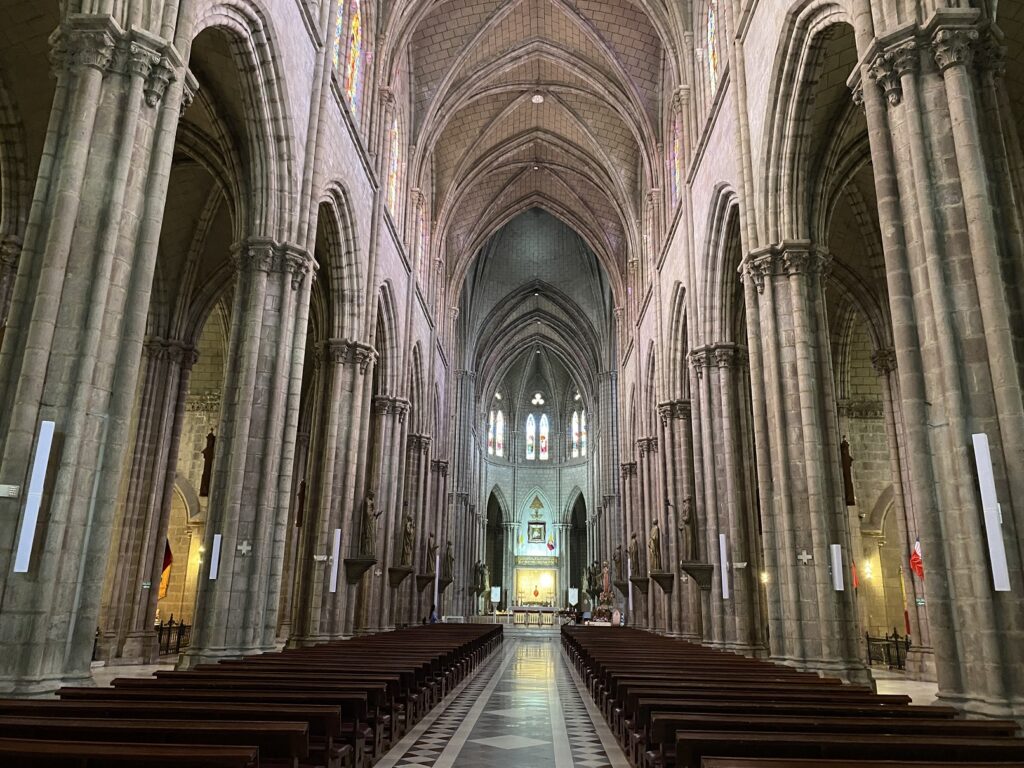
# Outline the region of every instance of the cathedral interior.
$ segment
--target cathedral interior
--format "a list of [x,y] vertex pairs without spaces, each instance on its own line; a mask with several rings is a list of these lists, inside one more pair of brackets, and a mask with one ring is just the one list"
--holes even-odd
[[[507,765],[515,739],[554,745],[551,766],[656,765],[619,748],[581,679],[619,637],[662,654],[717,652],[950,708],[951,716],[1024,722],[1024,2],[995,0],[0,0],[0,698],[32,701],[128,675],[192,672],[278,653],[311,660],[319,648],[390,649],[404,637],[439,637],[466,666],[377,725],[381,765]],[[505,733],[475,726],[430,753],[420,735],[502,692],[560,724]],[[0,702],[0,764],[8,735]]]

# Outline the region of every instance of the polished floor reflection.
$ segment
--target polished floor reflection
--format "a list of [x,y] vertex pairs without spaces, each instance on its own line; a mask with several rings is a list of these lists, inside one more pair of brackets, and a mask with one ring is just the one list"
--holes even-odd
[[464,687],[454,692],[416,727],[378,764],[377,768],[449,768],[453,766],[536,768],[624,768],[628,763],[606,726],[583,692],[561,653],[557,638],[507,638],[502,647]]

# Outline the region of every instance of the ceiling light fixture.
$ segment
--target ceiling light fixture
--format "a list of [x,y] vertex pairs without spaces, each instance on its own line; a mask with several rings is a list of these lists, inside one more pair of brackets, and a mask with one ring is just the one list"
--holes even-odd
[[531,98],[533,104],[537,105],[544,104],[545,98],[543,94],[539,92],[535,92]]

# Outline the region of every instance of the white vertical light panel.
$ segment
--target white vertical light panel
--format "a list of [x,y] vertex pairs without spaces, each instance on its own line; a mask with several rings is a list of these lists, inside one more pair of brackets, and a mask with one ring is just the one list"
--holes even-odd
[[220,556],[221,552],[222,534],[214,534],[212,546],[210,570],[209,580],[216,580],[218,576]]
[[843,564],[842,547],[838,544],[832,544],[830,547],[832,576],[833,584],[835,591],[845,591],[845,586]]
[[730,564],[728,558],[728,554],[727,539],[725,534],[719,534],[720,552],[720,561],[721,581],[722,599],[730,599],[730,593],[729,574]]
[[1001,530],[1001,512],[997,499],[990,448],[987,434],[977,433],[972,436],[981,494],[982,506],[994,588],[995,591],[1011,591],[1003,534]]
[[32,550],[36,533],[55,427],[55,421],[45,420],[41,422],[21,526],[13,569],[15,573],[24,573],[28,572]]
[[340,560],[341,538],[341,529],[335,529],[334,534],[332,554],[332,562],[329,593],[336,593],[337,589]]
[[633,585],[631,580],[632,576],[631,565],[631,560],[627,554],[627,567],[628,601],[628,610],[631,618],[633,610]]

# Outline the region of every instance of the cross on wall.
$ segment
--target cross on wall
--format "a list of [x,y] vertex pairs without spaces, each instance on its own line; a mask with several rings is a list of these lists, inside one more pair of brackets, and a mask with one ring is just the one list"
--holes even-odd
[[240,555],[244,557],[249,555],[252,550],[252,546],[248,540],[243,540],[243,542],[236,547],[236,548]]
[[801,563],[803,565],[807,565],[812,559],[813,561],[813,556],[809,554],[805,549],[796,557]]

